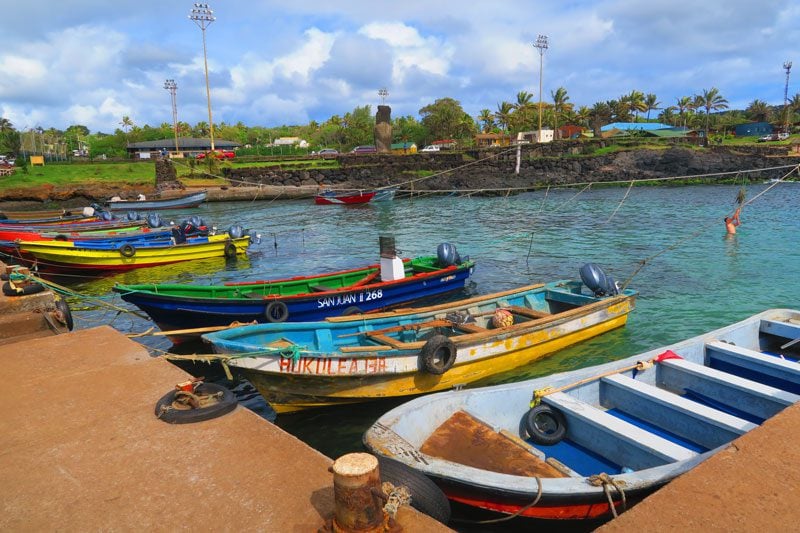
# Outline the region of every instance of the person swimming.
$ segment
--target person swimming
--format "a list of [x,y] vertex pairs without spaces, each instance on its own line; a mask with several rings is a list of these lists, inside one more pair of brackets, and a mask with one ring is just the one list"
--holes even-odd
[[724,217],[724,221],[726,226],[726,230],[728,235],[736,234],[736,229],[740,224],[740,215],[741,207],[737,208],[732,217]]

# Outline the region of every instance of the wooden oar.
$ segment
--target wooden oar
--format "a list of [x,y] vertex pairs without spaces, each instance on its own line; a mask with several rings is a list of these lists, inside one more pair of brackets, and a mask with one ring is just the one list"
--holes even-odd
[[445,327],[449,327],[454,326],[454,323],[448,320],[440,319],[436,319],[430,321],[391,327],[377,330],[370,330],[338,335],[339,338],[354,336],[369,335],[411,330],[417,330],[422,328]]
[[195,334],[219,331],[242,326],[257,324],[256,320],[248,323],[234,322],[225,326],[214,326],[198,328],[194,328],[175,330],[154,332],[150,335],[157,336],[169,336],[174,335]]

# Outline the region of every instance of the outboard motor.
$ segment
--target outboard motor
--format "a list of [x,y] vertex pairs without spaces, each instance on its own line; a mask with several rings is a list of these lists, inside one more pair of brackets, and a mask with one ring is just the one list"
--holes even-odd
[[199,228],[203,226],[205,226],[205,222],[197,215],[193,215],[188,219],[191,224],[197,228]]
[[99,213],[100,216],[103,221],[110,221],[114,219],[114,218],[113,214],[107,211],[103,211]]
[[440,243],[437,248],[437,256],[439,264],[445,266],[450,266],[460,264],[462,261],[454,245],[450,243]]
[[241,238],[244,234],[244,228],[240,225],[233,225],[229,228],[228,233],[228,234],[232,239]]
[[134,211],[129,211],[126,213],[126,217],[128,221],[136,221],[140,219],[138,212]]
[[251,243],[256,244],[261,244],[262,240],[262,235],[256,231],[251,229],[249,234],[251,239]]
[[597,265],[593,263],[587,263],[580,268],[580,276],[583,282],[593,293],[597,297],[617,295],[619,292],[612,277],[606,275],[604,271]]
[[162,227],[163,223],[159,214],[157,213],[151,213],[147,215],[147,223],[150,228],[155,228]]

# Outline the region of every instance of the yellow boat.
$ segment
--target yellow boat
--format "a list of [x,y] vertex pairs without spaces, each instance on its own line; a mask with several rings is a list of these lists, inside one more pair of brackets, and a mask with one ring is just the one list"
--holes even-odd
[[154,243],[122,243],[112,248],[98,248],[86,243],[79,244],[69,241],[17,241],[21,259],[41,272],[62,274],[95,272],[100,273],[109,273],[186,261],[220,257],[233,258],[246,252],[250,241],[249,235],[233,239],[226,233],[176,244],[162,242]]
[[551,353],[624,325],[634,305],[636,292],[628,289],[619,294],[599,296],[585,293],[580,281],[561,281],[476,297],[449,304],[381,313],[330,318],[319,322],[251,325],[203,335],[216,352],[230,355],[226,362],[251,382],[278,413],[392,397],[408,396],[461,387],[527,365]]

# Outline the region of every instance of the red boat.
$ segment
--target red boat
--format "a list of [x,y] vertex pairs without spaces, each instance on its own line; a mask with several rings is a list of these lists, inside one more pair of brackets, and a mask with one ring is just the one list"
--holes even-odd
[[363,204],[368,203],[376,196],[376,191],[372,190],[371,191],[345,192],[337,192],[329,190],[326,190],[314,196],[315,204],[320,205],[347,204],[345,205],[356,204]]

